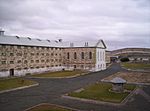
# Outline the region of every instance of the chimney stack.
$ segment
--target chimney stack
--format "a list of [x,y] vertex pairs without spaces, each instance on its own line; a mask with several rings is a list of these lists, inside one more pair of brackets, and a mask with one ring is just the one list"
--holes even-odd
[[58,39],[59,42],[62,42],[62,39]]
[[4,34],[5,30],[4,32],[1,28],[0,31],[0,36],[4,36]]

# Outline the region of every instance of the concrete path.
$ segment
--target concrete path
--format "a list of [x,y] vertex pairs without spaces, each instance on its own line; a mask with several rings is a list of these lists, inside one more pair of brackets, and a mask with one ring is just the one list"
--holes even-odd
[[143,90],[139,88],[140,89],[137,89],[135,93],[138,94],[142,95],[144,98],[148,100],[149,103],[150,101],[150,95],[148,94]]
[[[56,104],[64,106],[82,110],[87,111],[134,111],[134,110],[139,111],[146,111],[150,111],[149,103],[144,97],[139,95],[135,95],[126,105],[120,107],[118,106],[110,106],[106,104],[99,105],[83,102],[61,98],[61,94],[62,95],[67,93],[78,89],[94,83],[98,81],[99,81],[105,77],[115,73],[119,71],[127,71],[123,69],[122,69],[119,64],[114,64],[106,70],[104,71],[97,72],[82,76],[74,78],[62,79],[31,79],[37,81],[39,84],[39,86],[29,88],[11,92],[0,94],[0,111],[22,111],[34,105],[36,105],[42,103],[49,103]],[[144,88],[149,91],[150,87],[148,86]]]

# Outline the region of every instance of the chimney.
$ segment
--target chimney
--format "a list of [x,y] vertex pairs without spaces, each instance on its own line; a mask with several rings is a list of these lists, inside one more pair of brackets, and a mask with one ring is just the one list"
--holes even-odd
[[0,31],[0,36],[4,36],[4,34],[5,30],[4,32],[1,28]]
[[70,47],[74,47],[74,43],[70,43]]
[[62,42],[62,39],[58,39],[59,42]]

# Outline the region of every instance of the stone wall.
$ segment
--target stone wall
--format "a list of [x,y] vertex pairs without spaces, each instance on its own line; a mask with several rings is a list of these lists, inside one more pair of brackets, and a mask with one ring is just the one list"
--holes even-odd
[[[70,70],[79,69],[93,71],[97,71],[105,69],[106,64],[105,63],[105,50],[100,48],[97,49],[96,47],[91,48],[89,47],[83,47],[79,48],[75,47],[63,48],[50,47],[30,46],[26,46],[8,45],[0,45],[0,77],[6,77],[11,75],[16,76],[21,76],[26,74],[29,73],[33,74],[34,73],[40,73],[46,71],[58,71],[63,69]],[[101,55],[98,53],[103,54]],[[96,55],[98,54],[99,55],[99,56]]]
[[53,48],[45,47],[21,46],[4,45],[0,45],[0,70],[1,74],[0,74],[2,77],[4,72],[6,76],[7,74],[8,76],[8,72],[10,69],[14,69],[15,73],[15,74],[19,75],[25,75],[23,74],[30,72],[28,73],[38,72],[57,69],[57,70],[61,68],[62,66],[62,48]]
[[94,70],[96,62],[96,48],[89,48],[85,47],[87,48],[65,48],[64,51],[64,56],[63,58],[64,62],[63,60],[64,65],[67,69],[71,68],[72,69],[79,69],[90,70]]

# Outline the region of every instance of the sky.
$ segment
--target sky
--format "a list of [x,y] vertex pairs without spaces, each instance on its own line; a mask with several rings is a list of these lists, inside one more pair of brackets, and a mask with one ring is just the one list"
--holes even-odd
[[87,41],[103,39],[107,47],[107,50],[111,50],[123,48],[128,47],[137,47],[150,48],[150,0],[0,0],[0,28],[4,29],[6,35],[16,35],[26,37],[55,40],[58,39],[63,39],[63,41]]

